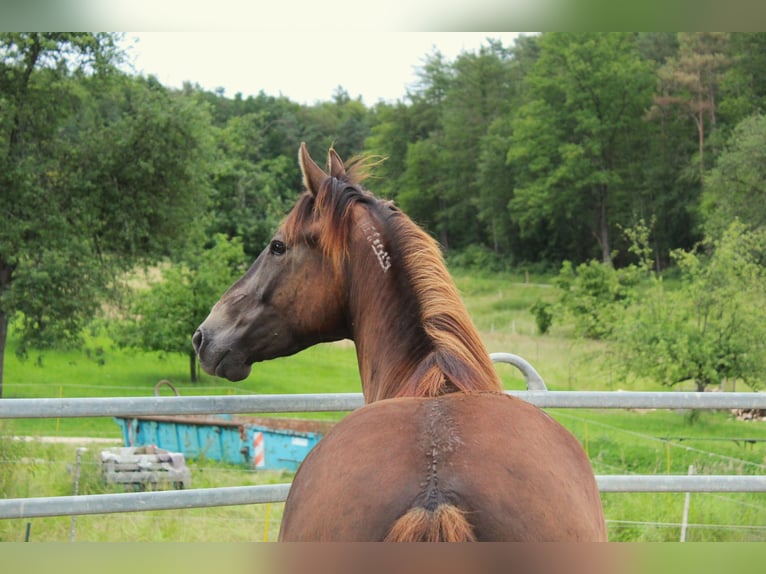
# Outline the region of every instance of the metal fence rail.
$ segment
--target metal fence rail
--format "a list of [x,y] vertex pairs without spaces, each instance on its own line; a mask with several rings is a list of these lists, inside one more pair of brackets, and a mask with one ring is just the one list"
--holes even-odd
[[270,485],[207,488],[199,489],[73,496],[44,497],[0,500],[0,518],[24,518],[133,512],[211,507],[220,506],[231,506],[285,501],[291,484],[275,484]]
[[[268,413],[351,411],[364,405],[362,393],[336,394],[231,395],[223,396],[89,398],[3,399],[0,403],[0,418],[56,418],[166,415]],[[766,393],[752,392],[724,392],[708,393],[686,392],[544,391],[508,391],[507,394],[518,397],[542,408],[646,409],[766,409]]]
[[[48,497],[0,500],[0,519],[14,519],[72,515],[102,514],[241,505],[284,502],[289,491],[290,484],[265,485],[114,494]],[[766,492],[766,476],[709,475],[705,476],[671,475],[655,476],[597,475],[596,479],[600,492],[611,492]]]

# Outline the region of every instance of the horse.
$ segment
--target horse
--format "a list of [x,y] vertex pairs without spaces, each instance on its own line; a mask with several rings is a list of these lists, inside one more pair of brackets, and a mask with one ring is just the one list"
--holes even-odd
[[372,163],[368,157],[345,164],[332,148],[328,151],[327,172],[313,161],[304,142],[298,153],[305,188],[271,240],[246,273],[225,292],[191,339],[204,371],[236,382],[248,376],[254,363],[289,355],[318,343],[350,339],[355,345],[365,405],[342,418],[306,457],[296,473],[286,501],[279,537],[281,541],[605,541],[606,530],[599,492],[588,457],[574,436],[545,412],[523,400],[505,394],[496,370],[447,270],[438,243],[393,204],[362,187]]

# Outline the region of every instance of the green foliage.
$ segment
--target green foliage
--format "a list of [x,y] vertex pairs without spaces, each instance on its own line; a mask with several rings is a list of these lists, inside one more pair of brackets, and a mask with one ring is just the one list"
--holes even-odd
[[525,255],[518,239],[518,225],[508,214],[508,202],[514,186],[514,171],[506,160],[508,144],[512,131],[512,123],[507,115],[495,119],[489,126],[486,133],[481,139],[477,164],[478,172],[476,176],[478,191],[477,203],[479,219],[487,226],[487,234],[491,246],[495,251],[507,254],[517,260],[524,260]]
[[89,320],[98,313],[100,303],[105,297],[110,277],[107,272],[79,238],[69,238],[70,242],[55,249],[20,254],[12,285],[6,289],[1,304],[16,317],[15,325],[20,335],[17,354],[25,356],[31,347],[39,348],[66,347],[80,344],[82,330]]
[[729,49],[728,53],[731,65],[726,69],[720,88],[718,117],[723,119],[726,124],[732,126],[742,119],[755,113],[766,113],[766,32],[753,32],[751,33],[731,33],[729,39]]
[[[445,95],[441,119],[442,171],[441,199],[445,213],[445,226],[449,248],[458,248],[480,241],[484,242],[489,235],[479,216],[479,204],[483,190],[480,186],[478,163],[483,139],[496,119],[506,116],[515,100],[519,85],[512,80],[513,64],[509,51],[496,41],[488,40],[487,45],[481,47],[478,53],[465,53],[460,55],[453,64],[454,75]],[[508,182],[496,192],[509,191]]]
[[702,253],[677,251],[674,255],[680,274],[678,286],[674,289],[667,288],[659,276],[653,277],[646,292],[620,323],[614,336],[620,347],[619,358],[627,372],[651,377],[668,386],[690,381],[699,390],[728,381],[741,381],[754,388],[762,388],[766,369],[766,330],[762,318],[762,310],[766,297],[763,261],[766,254],[766,237],[762,231],[749,231],[740,223],[734,222],[718,240],[708,240]]
[[87,103],[97,109],[72,119],[74,133],[63,144],[69,147],[62,160],[61,191],[79,198],[76,207],[83,211],[83,229],[99,248],[131,264],[137,259],[152,260],[184,247],[192,234],[201,230],[189,222],[204,221],[210,193],[209,175],[211,169],[212,143],[208,128],[210,120],[207,111],[192,100],[169,92],[153,81],[119,78],[107,85],[97,84],[92,87],[94,100]]
[[563,291],[558,304],[573,322],[576,335],[594,339],[605,339],[610,337],[623,312],[630,302],[631,289],[635,285],[637,277],[635,266],[617,270],[612,265],[601,263],[595,259],[575,267],[568,261],[564,262],[554,284]]
[[736,218],[756,229],[766,224],[766,116],[754,115],[741,121],[732,132],[725,149],[718,158],[715,166],[708,174],[705,181],[705,192],[703,198],[703,209],[707,216],[706,228],[711,235],[718,237],[723,233],[729,222]]
[[476,244],[472,244],[458,251],[452,251],[448,253],[447,261],[450,267],[458,268],[480,273],[496,273],[510,270],[510,263],[507,257],[500,254],[482,245]]
[[444,217],[442,191],[443,175],[439,168],[442,152],[442,148],[434,137],[409,144],[407,151],[407,170],[402,176],[397,200],[403,210],[416,222],[437,234],[443,245],[447,242],[448,230]]
[[[641,155],[636,146],[645,135],[643,111],[651,101],[651,90],[654,84],[650,66],[639,57],[635,35],[622,33],[600,34],[545,34],[540,40],[541,56],[526,78],[530,101],[519,109],[508,157],[516,172],[516,184],[509,208],[518,215],[522,234],[532,237],[542,229],[549,233],[549,242],[568,242],[570,251],[566,256],[581,259],[591,253],[570,249],[586,246],[595,238],[604,263],[611,261],[610,232],[626,213],[617,210],[636,194],[633,179]],[[574,235],[563,237],[564,230]]]
[[[89,102],[83,78],[95,75],[107,77],[115,56],[112,38],[109,34],[71,33],[1,33],[0,38],[0,207],[4,224],[0,227],[0,393],[1,397],[7,328],[16,314],[23,314],[24,345],[36,340],[45,346],[62,337],[71,343],[86,315],[94,311],[93,297],[105,289],[103,266],[97,260],[108,261],[105,248],[92,242],[83,223],[92,214],[90,198],[67,188],[66,182],[70,174],[64,167],[72,133],[69,123]],[[80,271],[80,275],[73,281],[71,271]]]
[[534,316],[538,332],[542,335],[547,334],[553,323],[554,314],[553,309],[553,305],[549,302],[543,301],[538,299],[531,307],[530,310]]
[[374,179],[370,184],[380,196],[395,199],[399,191],[399,179],[406,169],[407,154],[409,141],[413,138],[412,132],[412,110],[401,101],[394,105],[383,103],[379,103],[372,111],[372,117],[370,133],[364,143],[364,152],[373,156],[386,158],[375,170]]
[[633,226],[622,230],[631,243],[628,251],[638,261],[618,269],[611,265],[592,260],[575,267],[568,261],[564,262],[555,283],[562,292],[556,305],[573,321],[575,335],[593,339],[609,339],[613,334],[615,328],[621,321],[627,307],[636,299],[642,297],[639,286],[642,280],[653,269],[652,246],[650,242],[651,225],[647,225],[641,220]]
[[151,261],[183,246],[190,235],[201,229],[189,223],[202,218],[207,206],[210,144],[207,128],[209,120],[205,110],[193,101],[170,93],[155,81],[130,78],[113,70],[121,55],[114,50],[114,35],[75,33],[0,34],[0,207],[5,223],[0,229],[0,395],[7,326],[16,317],[23,353],[29,347],[79,344],[83,325],[97,313],[101,303],[115,295],[119,275],[138,261]]
[[[171,258],[217,233],[240,239],[247,255],[256,256],[302,186],[295,154],[301,140],[316,154],[333,144],[345,159],[363,151],[389,158],[366,185],[378,194],[396,199],[404,210],[442,242],[452,263],[474,270],[502,270],[529,263],[555,268],[570,260],[568,304],[547,309],[558,319],[571,312],[580,334],[609,338],[613,320],[621,318],[633,287],[651,258],[658,268],[669,265],[671,249],[690,249],[705,231],[719,238],[734,216],[751,226],[760,226],[764,157],[763,114],[766,97],[762,33],[680,34],[672,33],[546,33],[519,37],[511,47],[489,39],[481,49],[449,61],[437,51],[425,57],[406,99],[367,108],[339,86],[330,100],[307,106],[267,95],[223,97],[223,91],[205,92],[188,83],[181,91],[168,90],[155,79],[129,77],[114,69],[122,57],[113,34],[67,33],[0,33],[0,235],[0,349],[8,322],[14,321],[19,353],[38,347],[79,344],[83,327],[117,291],[117,276],[136,265]],[[653,221],[651,242],[642,256],[630,252],[631,239],[616,232],[642,217]],[[595,257],[609,261],[615,251],[614,269],[579,265]],[[713,64],[712,76],[694,72],[694,61]],[[701,204],[700,167],[714,166],[705,176],[705,196]],[[643,263],[626,271],[637,256]],[[698,161],[704,144],[705,163]]]
[[219,234],[214,238],[212,247],[188,255],[183,263],[172,264],[163,269],[161,279],[150,284],[148,288],[137,292],[131,306],[129,317],[118,325],[115,334],[119,344],[144,350],[186,354],[192,357],[190,376],[195,381],[195,374],[191,336],[210,311],[211,306],[242,272],[244,257],[241,240],[237,239],[230,240]]
[[297,186],[293,183],[297,176],[295,163],[282,156],[272,159],[264,159],[254,163],[250,160],[237,156],[235,152],[222,151],[221,158],[216,164],[213,184],[214,188],[210,233],[223,233],[231,237],[242,238],[244,250],[250,258],[255,258],[268,241],[284,215],[293,199],[292,192]]
[[[403,208],[437,237],[447,249],[460,249],[475,243],[484,243],[490,235],[499,241],[498,236],[481,223],[491,219],[487,207],[480,207],[480,203],[501,201],[503,211],[508,200],[501,195],[510,190],[507,181],[498,189],[483,186],[477,168],[482,142],[491,124],[509,112],[513,103],[516,87],[512,80],[515,67],[508,50],[498,42],[489,40],[477,53],[463,53],[452,63],[448,63],[438,52],[429,56],[420,71],[420,81],[409,95],[411,106],[379,107],[378,121],[365,145],[370,152],[392,158],[392,166],[383,165],[382,173],[395,181],[382,182],[383,192],[399,201]],[[505,149],[498,153],[502,163]],[[478,216],[480,210],[484,212],[483,218]],[[485,200],[482,196],[492,193]]]

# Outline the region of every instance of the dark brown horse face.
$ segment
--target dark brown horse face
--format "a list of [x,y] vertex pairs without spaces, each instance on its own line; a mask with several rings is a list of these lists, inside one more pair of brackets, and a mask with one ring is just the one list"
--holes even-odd
[[232,381],[242,380],[249,375],[252,363],[292,354],[317,343],[342,339],[348,336],[342,305],[342,288],[331,264],[325,260],[320,249],[302,241],[288,246],[280,232],[274,238],[249,269],[219,300],[193,336],[193,344],[202,366],[207,373],[227,378]]

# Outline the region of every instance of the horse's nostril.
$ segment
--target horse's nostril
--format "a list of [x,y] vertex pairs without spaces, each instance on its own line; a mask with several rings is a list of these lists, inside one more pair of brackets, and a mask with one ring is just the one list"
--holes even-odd
[[192,344],[196,354],[198,354],[202,346],[203,340],[203,336],[202,332],[199,328],[194,334],[192,338]]

